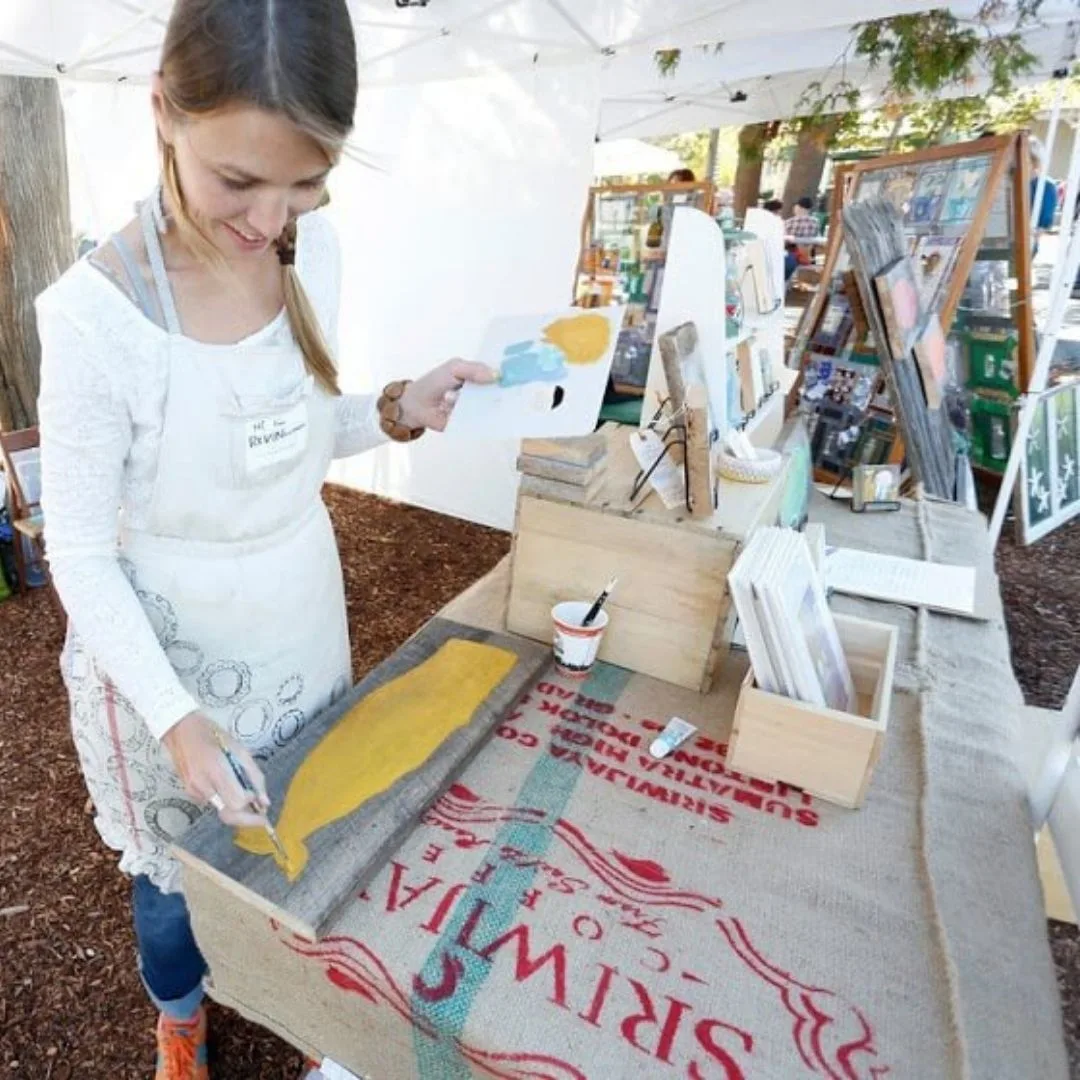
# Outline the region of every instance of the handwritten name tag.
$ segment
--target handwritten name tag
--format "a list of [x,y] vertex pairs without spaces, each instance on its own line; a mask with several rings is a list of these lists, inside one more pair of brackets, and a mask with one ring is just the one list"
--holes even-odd
[[284,413],[270,417],[264,417],[248,420],[245,425],[245,466],[248,473],[254,473],[268,466],[290,460],[300,455],[306,449],[308,434],[308,415],[306,402],[299,402]]

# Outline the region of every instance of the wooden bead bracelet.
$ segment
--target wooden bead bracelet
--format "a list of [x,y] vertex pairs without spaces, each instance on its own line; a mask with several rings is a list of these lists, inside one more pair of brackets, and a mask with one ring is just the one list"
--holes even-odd
[[387,384],[377,402],[380,428],[391,440],[399,442],[411,442],[423,435],[426,429],[424,427],[412,428],[401,422],[402,416],[401,399],[411,380],[399,380]]

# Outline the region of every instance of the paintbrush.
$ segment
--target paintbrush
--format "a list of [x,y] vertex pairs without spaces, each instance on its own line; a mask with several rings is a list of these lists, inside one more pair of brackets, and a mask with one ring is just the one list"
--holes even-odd
[[[220,731],[215,728],[214,733],[215,739],[242,790],[250,797],[253,808],[258,807],[258,793],[252,781],[238,759],[228,746]],[[288,857],[275,829],[264,814],[264,826],[268,836],[283,864],[288,865]]]
[[593,603],[586,614],[582,622],[582,627],[586,627],[590,626],[597,616],[617,584],[617,577],[612,577],[603,590]]

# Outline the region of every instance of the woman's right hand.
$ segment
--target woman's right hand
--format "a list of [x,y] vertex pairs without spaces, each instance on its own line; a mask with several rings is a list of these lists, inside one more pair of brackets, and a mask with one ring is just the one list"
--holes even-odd
[[[246,748],[202,713],[192,711],[166,732],[162,741],[171,756],[177,772],[188,794],[201,805],[213,805],[223,823],[234,826],[263,827],[266,823],[265,812],[270,806],[262,772]],[[219,734],[240,763],[257,792],[255,797],[245,792],[235,777],[218,741]]]

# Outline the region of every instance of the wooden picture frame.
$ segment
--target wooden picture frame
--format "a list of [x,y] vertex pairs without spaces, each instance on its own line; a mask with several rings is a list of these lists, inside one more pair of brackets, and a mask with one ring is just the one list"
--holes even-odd
[[[1008,251],[1016,281],[1011,310],[1018,336],[1014,396],[1026,390],[1034,366],[1035,336],[1031,289],[1030,156],[1026,131],[845,164],[834,171],[829,239],[820,286],[805,309],[795,333],[790,362],[800,373],[791,395],[792,407],[798,402],[804,368],[811,351],[811,342],[838,272],[848,269],[840,218],[844,207],[869,196],[882,195],[890,172],[921,168],[905,218],[905,231],[917,225],[920,232],[932,233],[940,227],[940,214],[953,182],[952,170],[962,161],[981,158],[986,165],[981,193],[967,227],[949,226],[959,244],[955,255],[930,294],[923,297],[930,311],[936,309],[944,335],[949,336],[967,283],[987,232],[996,198],[1003,192],[1009,204],[1012,229]],[[940,195],[938,222],[933,219],[932,202],[917,208],[914,202],[924,196],[932,200]],[[899,437],[894,453],[902,457],[905,450]],[[997,472],[995,457],[985,471]],[[920,259],[918,244],[909,253]],[[972,464],[979,464],[973,447]],[[932,171],[934,183],[924,179]]]

